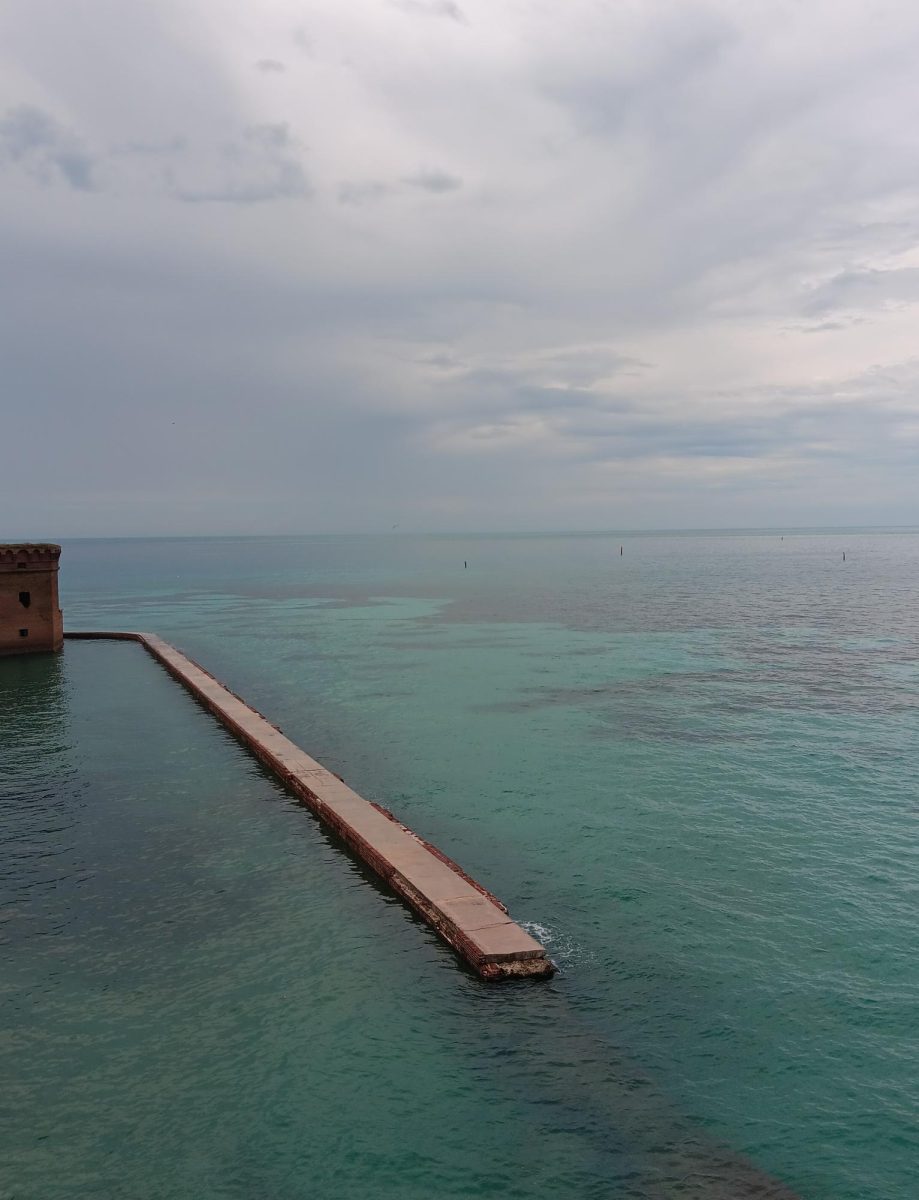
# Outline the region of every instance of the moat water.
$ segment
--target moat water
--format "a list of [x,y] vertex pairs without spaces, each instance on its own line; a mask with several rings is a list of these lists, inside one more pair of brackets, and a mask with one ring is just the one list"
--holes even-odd
[[909,531],[826,533],[809,534],[117,540],[65,543],[60,590],[68,629],[151,629],[197,659],[364,795],[380,800],[494,890],[547,945],[562,970],[551,983],[490,987],[479,982],[397,901],[379,889],[137,645],[70,642],[62,655],[0,660],[0,1196],[5,1200],[429,1200],[450,1197],[602,1198],[753,1197],[772,1178],[807,1200],[914,1200],[919,1162],[917,799],[919,795],[919,535]]

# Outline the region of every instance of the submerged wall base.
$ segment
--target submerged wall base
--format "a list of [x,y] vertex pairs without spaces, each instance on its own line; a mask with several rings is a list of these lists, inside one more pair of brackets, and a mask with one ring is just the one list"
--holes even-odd
[[205,707],[275,774],[282,784],[297,797],[468,963],[482,979],[546,978],[556,971],[544,948],[510,918],[504,905],[439,851],[400,823],[391,813],[359,796],[338,778],[293,743],[283,733],[199,666],[162,639],[147,633],[65,633],[67,639],[112,639],[138,642]]

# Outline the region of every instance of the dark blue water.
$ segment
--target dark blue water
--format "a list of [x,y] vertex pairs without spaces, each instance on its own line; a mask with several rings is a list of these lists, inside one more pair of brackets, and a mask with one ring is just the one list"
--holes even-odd
[[907,531],[801,535],[229,539],[72,542],[62,554],[62,600],[67,628],[149,628],[186,650],[370,798],[378,798],[485,882],[548,944],[562,971],[550,984],[488,988],[469,976],[423,926],[375,886],[137,646],[71,642],[62,655],[0,660],[0,961],[0,1197],[78,1197],[574,1197],[761,1197],[777,1179],[807,1200],[913,1200],[919,1144],[916,806],[919,787],[919,536]]

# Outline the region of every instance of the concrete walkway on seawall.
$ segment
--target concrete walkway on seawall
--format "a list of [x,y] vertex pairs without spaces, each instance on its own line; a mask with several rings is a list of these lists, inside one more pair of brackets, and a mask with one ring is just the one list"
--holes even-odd
[[455,863],[404,826],[383,808],[360,797],[338,778],[293,743],[273,725],[199,666],[162,639],[147,633],[65,633],[67,639],[113,639],[139,642],[151,655],[275,774],[277,778],[446,941],[484,980],[550,976],[555,969],[544,948],[510,918],[504,905],[465,873]]

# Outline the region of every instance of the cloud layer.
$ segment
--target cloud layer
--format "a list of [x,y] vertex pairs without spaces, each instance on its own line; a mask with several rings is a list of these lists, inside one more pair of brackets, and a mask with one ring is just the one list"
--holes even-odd
[[562,528],[919,522],[919,129],[914,121],[919,14],[905,3],[648,0],[641,5],[470,0],[265,0],[228,7],[219,0],[99,0],[90,7],[8,0],[0,21],[0,246],[5,266],[1,318],[5,443],[17,447],[0,477],[3,536],[158,532]]

